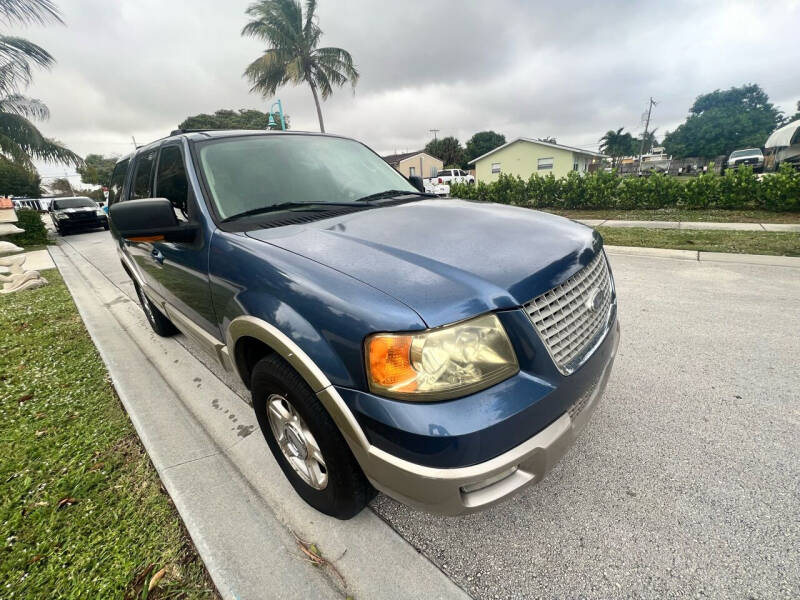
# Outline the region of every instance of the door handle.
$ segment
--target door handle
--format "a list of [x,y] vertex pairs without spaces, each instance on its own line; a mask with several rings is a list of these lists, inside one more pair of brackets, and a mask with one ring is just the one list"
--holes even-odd
[[163,264],[164,258],[163,254],[157,249],[155,248],[151,251],[151,255],[154,260],[159,264]]

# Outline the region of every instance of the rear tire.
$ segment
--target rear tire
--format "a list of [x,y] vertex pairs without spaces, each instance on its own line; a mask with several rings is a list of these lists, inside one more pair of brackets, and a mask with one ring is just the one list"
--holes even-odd
[[251,384],[253,406],[262,432],[273,455],[296,492],[310,505],[321,512],[342,520],[353,518],[377,493],[367,480],[339,430],[312,390],[293,368],[277,355],[271,355],[259,360],[252,371]]
[[179,332],[178,329],[171,322],[146,296],[139,285],[134,282],[134,286],[146,317],[151,327],[156,334],[162,337],[169,337]]

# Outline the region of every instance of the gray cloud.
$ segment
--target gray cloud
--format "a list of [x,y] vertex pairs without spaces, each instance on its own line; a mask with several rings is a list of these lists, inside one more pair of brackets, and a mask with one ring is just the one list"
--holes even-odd
[[[430,137],[431,127],[464,140],[477,130],[493,128],[509,137],[553,135],[563,143],[591,147],[607,129],[623,126],[636,133],[649,95],[659,100],[653,119],[661,134],[680,123],[697,94],[750,82],[760,83],[775,102],[788,111],[800,97],[797,70],[800,48],[795,39],[800,7],[796,0],[768,3],[593,3],[566,1],[545,3],[504,0],[456,3],[428,1],[380,2],[361,0],[320,0],[319,14],[324,44],[350,49],[362,74],[354,95],[349,88],[336,91],[323,108],[329,130],[360,138],[380,152],[420,148]],[[51,72],[38,73],[29,94],[47,102],[53,115],[41,128],[79,152],[128,153],[132,134],[140,143],[162,136],[188,115],[223,108],[266,107],[267,101],[250,93],[241,71],[264,48],[260,41],[240,37],[248,1],[60,0],[67,27],[31,28],[22,33],[50,50],[59,62]],[[317,128],[313,99],[307,87],[287,88],[278,92],[296,130]],[[63,169],[43,166],[44,174]]]

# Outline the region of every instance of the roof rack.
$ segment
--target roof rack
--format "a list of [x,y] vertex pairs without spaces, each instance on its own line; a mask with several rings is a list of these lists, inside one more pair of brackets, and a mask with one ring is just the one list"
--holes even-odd
[[170,136],[175,135],[186,133],[196,133],[210,131],[224,131],[232,128],[212,128],[190,129],[182,129],[178,128],[180,129],[175,129],[170,132]]

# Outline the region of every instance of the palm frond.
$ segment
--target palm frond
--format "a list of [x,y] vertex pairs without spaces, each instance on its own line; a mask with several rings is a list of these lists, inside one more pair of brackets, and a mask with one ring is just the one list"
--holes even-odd
[[18,90],[30,84],[31,80],[31,68],[34,64],[48,69],[55,62],[53,57],[44,49],[26,39],[12,36],[0,35],[0,92],[7,94],[14,90]]
[[0,113],[8,113],[22,116],[29,119],[45,120],[49,118],[49,109],[44,103],[37,99],[33,99],[19,94],[13,94],[5,97],[0,97]]
[[[79,156],[61,145],[57,142],[44,137],[34,125],[23,116],[7,113],[0,113],[0,135],[5,141],[0,141],[0,151],[21,162],[30,163],[30,159],[34,159],[77,166],[81,166],[83,162]],[[20,151],[24,153],[24,161],[20,155]]]
[[8,25],[15,23],[20,24],[44,24],[55,21],[64,24],[60,16],[60,12],[55,3],[50,0],[0,0],[0,21]]
[[288,81],[287,72],[287,67],[288,61],[286,56],[274,49],[267,49],[263,55],[252,62],[245,70],[244,76],[248,78],[252,84],[251,91],[261,93],[264,97],[274,95],[278,87],[282,85]]
[[342,87],[348,80],[354,88],[359,78],[359,74],[353,62],[352,57],[349,52],[340,48],[328,47],[316,49],[312,54],[312,58],[318,72],[324,73],[331,84]]

